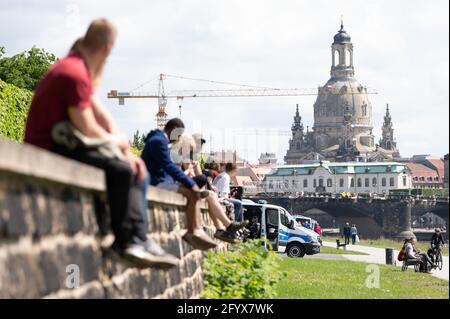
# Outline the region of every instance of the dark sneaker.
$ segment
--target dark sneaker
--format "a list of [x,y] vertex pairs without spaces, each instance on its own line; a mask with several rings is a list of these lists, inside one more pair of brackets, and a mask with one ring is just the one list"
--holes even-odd
[[188,243],[195,249],[197,248],[193,246],[195,245],[195,244],[192,238],[192,233],[186,232],[182,237],[182,239],[186,241]]
[[232,244],[236,243],[236,240],[234,234],[229,232],[225,230],[217,229],[214,235],[214,237],[218,239]]
[[204,231],[200,231],[200,232],[192,234],[192,238],[198,249],[202,250],[206,250],[217,247],[217,245],[212,238],[209,237]]
[[122,254],[123,258],[131,262],[140,268],[147,268],[151,267],[158,268],[169,268],[178,265],[179,261],[176,257],[166,252],[158,245],[152,241],[148,240],[145,242],[128,244],[124,250]]
[[194,234],[186,232],[183,236],[182,238],[191,245],[194,249],[207,250],[213,248],[214,248],[218,245],[202,230]]
[[248,225],[250,221],[246,220],[241,222],[232,221],[228,227],[225,229],[229,232],[234,233],[241,229],[242,229]]

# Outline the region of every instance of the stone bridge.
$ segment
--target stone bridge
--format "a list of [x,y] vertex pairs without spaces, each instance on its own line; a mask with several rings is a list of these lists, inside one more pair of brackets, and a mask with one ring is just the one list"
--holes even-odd
[[296,198],[282,197],[258,197],[251,200],[265,199],[269,204],[279,205],[283,207],[293,214],[300,214],[317,219],[323,228],[339,227],[340,229],[347,222],[356,224],[361,235],[366,238],[377,238],[382,236],[389,238],[402,238],[411,235],[411,220],[419,217],[427,212],[432,212],[444,219],[446,221],[448,230],[449,214],[449,206],[448,199],[438,200],[417,199],[409,198],[397,198],[381,199],[359,198],[355,199],[347,198],[317,197],[300,197]]

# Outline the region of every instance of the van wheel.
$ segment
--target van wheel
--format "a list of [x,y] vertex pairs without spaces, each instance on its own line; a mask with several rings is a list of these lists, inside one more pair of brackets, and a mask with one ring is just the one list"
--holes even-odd
[[305,251],[302,245],[300,244],[292,244],[287,247],[287,255],[290,257],[295,257],[300,258],[304,256],[305,255]]

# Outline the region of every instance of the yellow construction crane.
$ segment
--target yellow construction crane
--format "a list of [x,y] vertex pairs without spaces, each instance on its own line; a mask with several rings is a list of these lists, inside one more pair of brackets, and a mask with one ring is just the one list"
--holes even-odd
[[[362,86],[352,90],[348,90],[344,92],[340,91],[335,92],[330,88],[326,86],[313,89],[313,88],[306,89],[302,88],[284,89],[264,87],[209,80],[199,79],[173,75],[164,74],[160,74],[158,92],[135,92],[135,90],[124,92],[116,90],[112,90],[107,94],[107,98],[114,99],[118,99],[120,105],[125,105],[125,99],[139,99],[143,98],[152,99],[158,99],[158,112],[156,115],[157,127],[163,127],[167,120],[167,115],[166,111],[167,99],[177,99],[180,103],[179,107],[181,113],[181,101],[185,98],[209,98],[214,97],[218,98],[227,97],[244,97],[285,96],[311,96],[323,94],[377,94],[377,92]],[[177,90],[171,91],[166,94],[165,90],[164,81],[166,77],[188,80],[206,82],[215,84],[230,85],[245,87],[245,89],[226,89],[204,90]]]

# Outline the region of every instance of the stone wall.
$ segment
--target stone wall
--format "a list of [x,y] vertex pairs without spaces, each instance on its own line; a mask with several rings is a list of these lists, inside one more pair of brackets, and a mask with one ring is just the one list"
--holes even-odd
[[[148,195],[149,236],[158,242],[168,251],[181,259],[180,265],[167,271],[152,269],[139,270],[128,266],[114,259],[107,249],[113,240],[112,235],[105,232],[103,225],[107,223],[99,213],[105,190],[103,172],[92,167],[75,162],[30,146],[0,141],[0,298],[195,298],[199,296],[203,285],[202,263],[203,253],[193,249],[180,238],[185,224],[184,197],[176,193],[150,188]],[[202,215],[209,233],[215,231],[206,213]],[[75,283],[72,279],[79,269],[79,288],[68,288]]]

